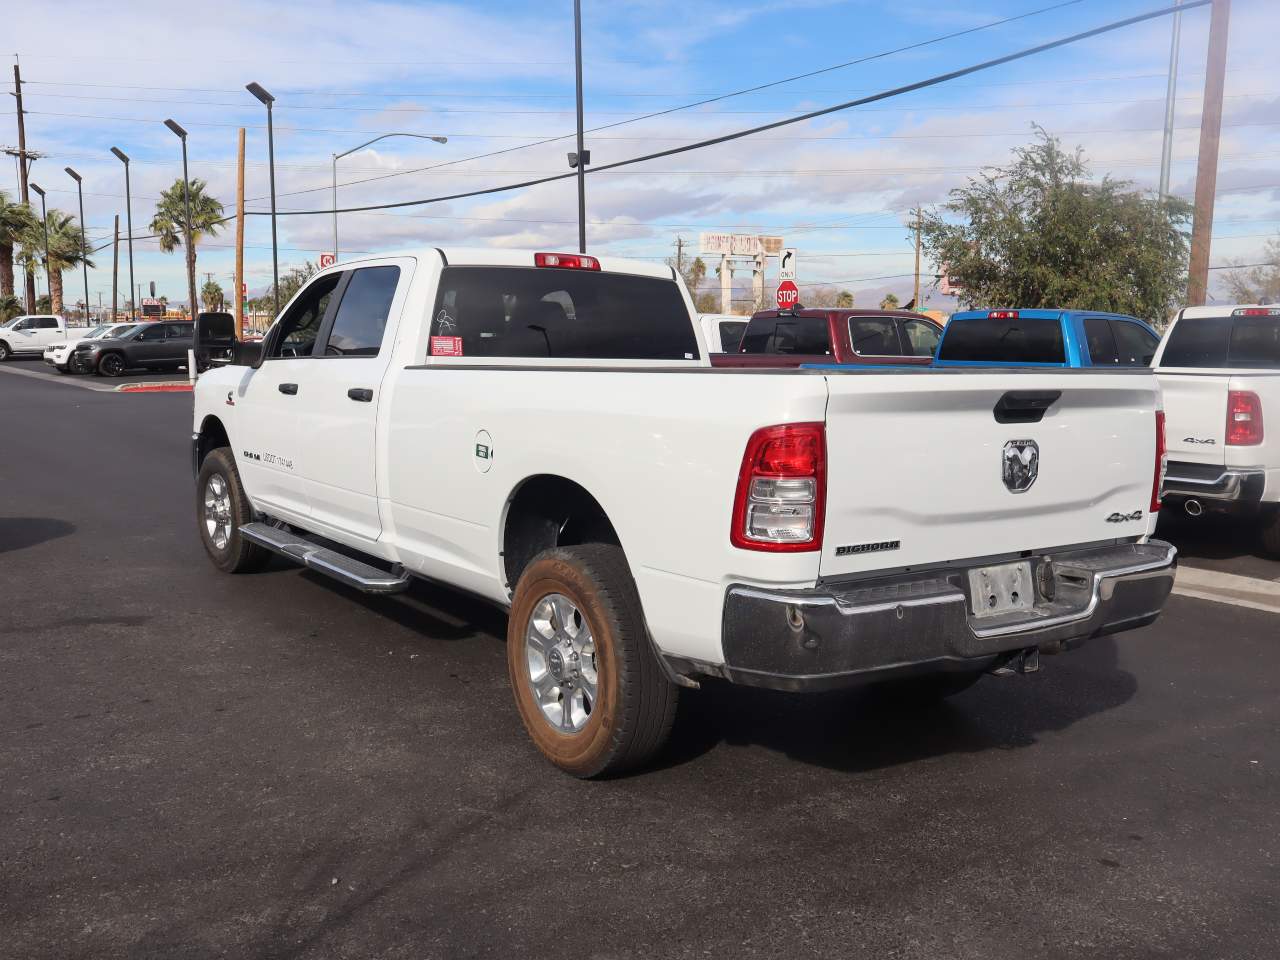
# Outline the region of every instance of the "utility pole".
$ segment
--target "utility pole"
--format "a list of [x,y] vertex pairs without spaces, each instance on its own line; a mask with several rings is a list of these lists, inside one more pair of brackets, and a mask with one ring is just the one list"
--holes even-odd
[[678,235],[676,240],[677,254],[677,271],[683,278],[683,250],[684,242],[682,237]]
[[922,210],[918,205],[916,209],[915,244],[914,290],[912,304],[913,309],[919,311],[921,307],[920,301],[921,291],[921,243],[922,221]]
[[[26,148],[25,127],[20,67],[16,62],[13,67],[17,116],[19,183],[19,196],[22,203],[29,206],[30,200],[28,185],[28,154]],[[24,270],[25,290],[25,313],[35,313],[35,275],[29,263]]]
[[[1164,127],[1158,196],[1162,198],[1168,196],[1174,132],[1177,76],[1179,59],[1181,12],[1175,12],[1172,17],[1172,33],[1170,57],[1168,72]],[[1182,0],[1174,0],[1175,6],[1181,6]]]
[[1211,16],[1198,162],[1187,296],[1187,305],[1203,306],[1207,298],[1208,274],[1215,200],[1223,99],[1225,80],[1230,0],[1212,0]]
[[112,288],[112,322],[116,321],[118,317],[118,284],[119,262],[119,215],[116,214],[114,220],[113,261]]
[[237,340],[243,339],[244,331],[244,304],[242,295],[244,276],[245,174],[245,128],[240,128],[238,136],[237,170],[236,222],[235,267],[235,327]]

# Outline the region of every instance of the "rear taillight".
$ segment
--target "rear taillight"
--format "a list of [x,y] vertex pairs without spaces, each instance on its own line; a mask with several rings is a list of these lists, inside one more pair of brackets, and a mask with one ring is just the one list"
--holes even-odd
[[1162,499],[1162,490],[1167,468],[1166,426],[1165,414],[1163,410],[1156,410],[1155,415],[1156,431],[1155,464],[1153,484],[1150,505],[1150,512],[1155,513],[1160,510]]
[[535,265],[539,267],[548,267],[566,269],[575,269],[599,271],[600,267],[599,261],[594,257],[577,254],[535,253]]
[[816,422],[779,425],[762,428],[753,433],[746,446],[736,491],[731,528],[731,544],[744,549],[780,552],[816,551],[821,548],[825,500],[826,454],[824,423]]
[[1262,444],[1264,437],[1264,428],[1261,401],[1256,393],[1249,391],[1230,391],[1228,397],[1226,435],[1226,444],[1233,446],[1250,446]]
[[989,311],[987,315],[988,319],[999,319],[1003,320],[1010,319],[1018,319],[1019,315],[1018,311],[1012,310],[997,310],[995,311]]

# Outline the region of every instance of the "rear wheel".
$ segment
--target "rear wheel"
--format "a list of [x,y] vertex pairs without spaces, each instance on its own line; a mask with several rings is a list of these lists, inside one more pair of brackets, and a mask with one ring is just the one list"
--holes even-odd
[[252,510],[242,485],[231,451],[224,447],[212,451],[203,461],[197,483],[196,512],[198,528],[207,553],[215,566],[227,573],[245,573],[262,569],[270,559],[269,551],[244,539],[239,528],[252,521]]
[[529,562],[517,584],[508,629],[508,664],[516,705],[529,736],[547,759],[572,775],[585,778],[619,773],[648,761],[666,742],[674,719],[678,692],[663,672],[646,636],[639,597],[621,548],[603,543],[545,550]]
[[1261,533],[1261,541],[1264,549],[1271,557],[1280,559],[1280,507],[1273,507],[1268,511],[1263,513],[1261,517],[1263,525]]
[[98,365],[98,373],[108,377],[120,377],[125,371],[125,362],[123,357],[117,353],[107,353],[100,358]]

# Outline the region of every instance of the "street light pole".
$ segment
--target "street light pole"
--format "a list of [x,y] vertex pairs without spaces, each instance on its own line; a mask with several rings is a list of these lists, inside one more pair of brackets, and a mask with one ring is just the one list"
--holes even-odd
[[[1167,81],[1166,103],[1158,195],[1162,198],[1168,196],[1171,170],[1172,151],[1174,132],[1176,87],[1179,57],[1181,13],[1176,11],[1172,16],[1172,31],[1170,57]],[[1174,0],[1175,6],[1181,6],[1182,0]]]
[[72,168],[66,167],[64,171],[76,181],[79,200],[79,206],[82,240],[82,268],[84,288],[84,300],[85,320],[88,325],[89,309],[89,294],[87,278],[87,259],[89,251],[87,244],[83,202],[82,183],[81,176]]
[[189,184],[187,146],[187,132],[175,120],[167,119],[164,123],[181,141],[182,150],[185,224],[184,236],[191,320],[195,321],[197,310],[196,289],[195,285],[194,256]]
[[401,137],[425,139],[441,144],[447,143],[447,137],[439,135],[426,135],[411,133],[397,133],[393,132],[381,135],[363,143],[344,152],[332,155],[333,240],[333,252],[336,261],[339,247],[338,240],[337,196],[337,181],[336,168],[337,160],[356,152],[381,140],[393,137]]
[[247,90],[266,106],[268,135],[272,246],[273,256],[273,295],[275,316],[279,315],[280,306],[279,295],[277,225],[273,135],[273,112],[272,108],[275,98],[258,83],[252,82],[246,85]]
[[574,165],[577,171],[579,252],[586,253],[585,204],[585,167],[590,155],[584,151],[583,81],[581,22],[581,0],[574,0],[576,95],[576,153]]
[[[118,148],[113,146],[110,151],[124,164],[126,185],[126,226],[128,246],[130,285],[129,289],[131,293],[135,290],[134,263],[132,241],[130,173],[129,169],[130,159]],[[134,296],[130,319],[137,319],[138,303]]]
[[50,279],[50,271],[49,248],[47,214],[45,195],[45,191],[34,182],[29,182],[29,188],[40,196],[42,208],[42,220],[44,240],[46,284],[46,292],[50,300],[50,310],[52,313],[52,297]]

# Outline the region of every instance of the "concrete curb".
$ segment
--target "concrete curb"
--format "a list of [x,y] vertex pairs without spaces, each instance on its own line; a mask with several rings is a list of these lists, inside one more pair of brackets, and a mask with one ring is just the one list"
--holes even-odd
[[114,392],[127,393],[149,393],[190,392],[194,389],[192,384],[184,382],[175,383],[167,382],[157,382],[155,383],[143,383],[123,384],[114,388]]

